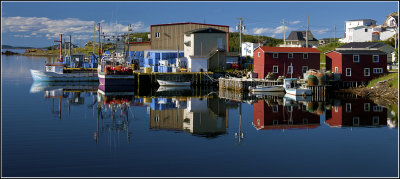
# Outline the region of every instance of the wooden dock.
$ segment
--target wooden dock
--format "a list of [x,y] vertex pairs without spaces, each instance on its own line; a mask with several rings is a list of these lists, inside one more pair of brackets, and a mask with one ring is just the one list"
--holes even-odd
[[224,89],[238,91],[242,92],[245,91],[249,91],[249,86],[254,87],[258,85],[269,86],[278,85],[282,85],[282,82],[279,82],[275,80],[253,79],[255,78],[250,79],[244,78],[219,78],[219,87],[220,89]]

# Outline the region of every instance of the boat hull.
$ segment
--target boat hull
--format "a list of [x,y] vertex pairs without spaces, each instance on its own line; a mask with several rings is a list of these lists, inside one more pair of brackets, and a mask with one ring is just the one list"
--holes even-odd
[[104,85],[121,86],[131,86],[135,84],[135,77],[132,75],[105,75],[99,74],[98,77],[100,84]]
[[260,87],[252,88],[251,91],[254,92],[283,92],[286,90],[282,87],[284,86],[263,86],[265,87]]
[[157,82],[158,82],[160,86],[190,86],[191,84],[191,82],[179,82],[169,81],[161,80],[157,80]]
[[296,88],[289,88],[285,89],[285,92],[288,94],[298,96],[303,96],[312,95],[312,91],[310,89]]
[[97,81],[98,79],[97,73],[67,73],[61,74],[53,72],[47,72],[36,70],[34,70],[30,69],[31,75],[34,81],[38,81],[45,82],[43,81],[52,82],[71,82],[90,81]]

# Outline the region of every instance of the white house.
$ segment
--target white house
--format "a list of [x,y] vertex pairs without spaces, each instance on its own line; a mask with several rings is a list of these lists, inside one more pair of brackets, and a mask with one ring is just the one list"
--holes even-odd
[[[375,25],[376,25],[376,21],[371,19],[361,19],[357,20],[352,20],[346,21],[345,28],[346,30],[343,39],[339,39],[340,42],[345,43],[354,42],[358,42],[371,41],[372,37],[372,27],[370,27],[368,26]],[[363,30],[365,32],[360,35],[357,35]],[[353,40],[356,39],[357,41]]]
[[306,47],[307,41],[308,38],[308,47],[311,47],[316,48],[319,42],[313,35],[311,31],[308,31],[307,35],[306,32],[307,31],[291,31],[291,32],[286,40],[286,44],[282,44],[278,46],[281,47]]
[[256,49],[259,45],[258,43],[244,42],[242,44],[241,56],[244,57],[248,56],[253,57],[254,53],[254,49]]
[[222,68],[224,71],[226,68],[226,49],[227,47],[226,32],[224,31],[212,28],[204,28],[202,29],[198,29],[186,32],[184,36],[184,56],[186,60],[187,58],[188,70],[190,72],[205,72],[211,69]]

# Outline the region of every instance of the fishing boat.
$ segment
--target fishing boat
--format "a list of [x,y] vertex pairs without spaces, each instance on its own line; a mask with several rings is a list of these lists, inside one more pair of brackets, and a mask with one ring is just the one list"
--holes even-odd
[[49,63],[45,64],[45,71],[30,69],[31,75],[34,81],[47,82],[70,82],[93,81],[97,81],[98,79],[96,71],[97,60],[93,57],[90,63],[84,61],[84,55],[74,55],[66,56],[63,60],[62,49],[62,34],[60,34],[60,41],[56,41],[60,43],[60,58],[56,64],[51,64]]
[[189,85],[185,86],[160,86],[157,90],[157,92],[168,91],[178,91],[185,90],[189,90],[191,89]]
[[260,91],[262,92],[253,92],[254,96],[255,94],[257,98],[261,98],[267,96],[283,97],[284,97],[285,93],[284,91],[274,92],[266,92]]
[[161,80],[157,80],[157,82],[158,82],[160,86],[190,86],[191,84],[191,82],[181,82],[171,81]]
[[286,90],[283,87],[283,85],[266,86],[261,85],[257,85],[256,87],[249,87],[251,92],[283,92]]
[[133,74],[133,69],[125,60],[123,56],[118,54],[114,54],[112,55],[108,54],[108,55],[103,56],[100,63],[99,64],[97,69],[98,77],[100,84],[105,85],[116,85],[120,86],[126,85],[130,86],[135,84],[135,78]]
[[286,93],[289,94],[297,96],[301,95],[305,96],[309,95],[312,95],[312,91],[313,90],[300,87],[298,83],[296,82],[300,79],[294,78],[285,78],[284,81],[284,88]]

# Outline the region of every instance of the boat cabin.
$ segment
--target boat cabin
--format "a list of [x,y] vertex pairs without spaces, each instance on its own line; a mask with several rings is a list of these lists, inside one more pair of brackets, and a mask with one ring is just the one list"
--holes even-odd
[[299,84],[296,82],[300,79],[294,78],[287,78],[285,79],[284,80],[284,88],[286,89],[291,88],[295,88],[299,87]]

